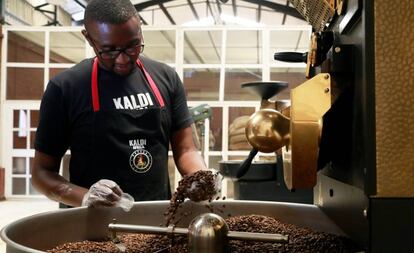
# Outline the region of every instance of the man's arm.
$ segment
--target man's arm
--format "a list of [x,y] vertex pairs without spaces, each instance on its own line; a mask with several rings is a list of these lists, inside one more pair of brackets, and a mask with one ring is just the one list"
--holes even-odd
[[84,196],[88,189],[75,185],[71,183],[61,176],[59,174],[59,168],[61,159],[44,153],[36,150],[34,160],[34,164],[32,170],[32,183],[35,188],[41,193],[45,195],[50,199],[72,206],[81,206],[83,196]]
[[171,145],[175,162],[177,167],[179,171],[182,176],[192,174],[198,170],[207,169],[204,161],[200,154],[199,154],[194,142],[192,132],[191,126],[175,131],[172,136],[171,141]]

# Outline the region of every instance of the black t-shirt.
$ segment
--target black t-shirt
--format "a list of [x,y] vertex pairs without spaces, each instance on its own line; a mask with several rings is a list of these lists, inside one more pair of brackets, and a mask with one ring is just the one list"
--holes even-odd
[[[50,80],[41,102],[39,123],[36,134],[35,149],[44,153],[60,158],[70,147],[83,147],[86,156],[92,152],[90,143],[93,127],[93,123],[91,86],[91,76],[93,59],[86,59],[71,68],[59,74]],[[134,110],[150,108],[159,105],[147,82],[146,78],[137,66],[130,75],[123,77],[100,68],[98,72],[98,83],[100,111],[120,109]],[[144,57],[140,57],[145,68],[151,76],[160,91],[170,118],[169,129],[164,129],[167,134],[188,126],[193,122],[187,106],[184,88],[176,72],[167,65]]]

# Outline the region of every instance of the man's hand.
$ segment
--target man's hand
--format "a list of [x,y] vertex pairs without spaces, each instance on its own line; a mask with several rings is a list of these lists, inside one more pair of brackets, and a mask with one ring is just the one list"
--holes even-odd
[[117,184],[113,181],[105,179],[102,179],[96,183],[91,186],[89,190],[84,196],[82,202],[82,206],[94,207],[101,206],[114,206],[121,198],[123,192]]

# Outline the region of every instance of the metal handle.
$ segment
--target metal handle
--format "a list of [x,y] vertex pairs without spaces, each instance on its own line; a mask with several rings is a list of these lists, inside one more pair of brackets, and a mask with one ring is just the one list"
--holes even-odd
[[[188,235],[188,228],[176,228],[172,226],[166,227],[149,226],[141,225],[135,225],[121,224],[109,223],[108,228],[113,234],[113,236],[117,232],[143,233],[154,234],[159,234],[163,235],[168,234],[175,234]],[[228,239],[239,240],[260,241],[265,242],[284,243],[288,243],[288,236],[279,234],[258,233],[248,232],[228,231],[227,235]]]
[[279,52],[274,54],[274,59],[279,61],[288,62],[302,62],[306,63],[308,54],[307,52],[303,53],[293,52]]
[[188,229],[184,228],[176,228],[172,226],[166,227],[148,226],[142,225],[138,225],[118,224],[111,223],[108,225],[108,229],[113,232],[122,232],[139,233],[160,234],[164,235],[165,234],[178,234],[187,235],[188,233]]
[[237,240],[254,241],[269,242],[278,243],[287,243],[288,241],[288,236],[279,234],[260,233],[248,232],[229,231],[227,235],[229,239]]
[[240,178],[246,174],[250,167],[253,159],[258,152],[258,150],[254,148],[250,151],[250,152],[248,156],[240,166],[236,174],[236,177],[239,178]]

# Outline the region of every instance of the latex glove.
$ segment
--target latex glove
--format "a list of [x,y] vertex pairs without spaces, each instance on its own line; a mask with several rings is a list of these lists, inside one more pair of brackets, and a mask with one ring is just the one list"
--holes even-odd
[[202,171],[197,172],[190,176],[192,181],[187,191],[187,197],[194,202],[198,202],[208,200],[212,200],[221,193],[221,189],[222,181],[223,177],[218,171],[212,169],[208,170]]
[[88,192],[84,196],[82,202],[82,206],[94,207],[103,206],[115,206],[121,199],[123,192],[117,184],[113,181],[105,179],[102,179],[91,186]]

